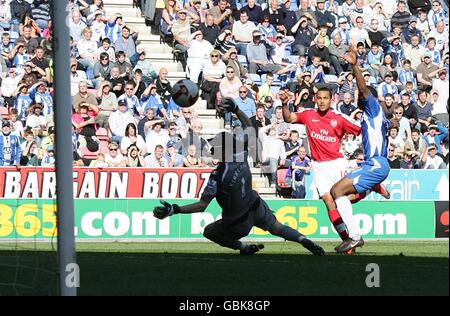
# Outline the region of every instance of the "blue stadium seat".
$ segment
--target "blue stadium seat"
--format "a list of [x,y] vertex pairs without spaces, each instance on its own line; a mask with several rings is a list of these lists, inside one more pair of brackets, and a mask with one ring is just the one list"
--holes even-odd
[[295,64],[297,64],[299,59],[299,56],[297,55],[291,55],[287,57],[289,59],[290,63]]
[[252,81],[257,84],[260,85],[261,85],[261,79],[260,75],[256,74],[254,74],[250,73],[249,75]]
[[237,55],[238,59],[239,62],[246,68],[248,68],[248,62],[246,56],[242,55]]

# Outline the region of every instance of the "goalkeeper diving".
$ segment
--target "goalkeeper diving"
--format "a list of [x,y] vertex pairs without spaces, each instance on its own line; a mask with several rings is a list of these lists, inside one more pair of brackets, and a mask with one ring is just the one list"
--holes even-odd
[[318,245],[294,229],[279,222],[264,200],[252,188],[252,175],[247,160],[254,131],[249,118],[240,110],[232,99],[224,98],[220,106],[220,110],[230,113],[234,113],[242,123],[242,129],[235,129],[233,133],[223,132],[217,135],[211,142],[211,157],[219,161],[217,168],[212,172],[206,187],[199,201],[195,203],[182,206],[161,201],[162,206],[155,207],[153,213],[156,218],[161,219],[178,214],[189,214],[205,211],[212,200],[216,199],[222,210],[222,218],[206,226],[203,233],[206,238],[224,247],[239,251],[241,255],[252,255],[265,247],[261,244],[249,244],[241,242],[240,239],[248,235],[254,226],[269,232],[273,235],[278,236],[287,240],[299,243],[313,254],[319,256],[325,255],[325,251]]

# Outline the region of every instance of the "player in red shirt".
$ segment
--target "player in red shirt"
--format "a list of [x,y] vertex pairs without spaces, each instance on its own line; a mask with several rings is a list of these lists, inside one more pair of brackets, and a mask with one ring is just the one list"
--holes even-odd
[[345,211],[349,208],[338,208],[330,192],[332,186],[344,177],[349,163],[340,152],[341,144],[341,140],[345,134],[350,134],[359,135],[361,130],[359,122],[353,120],[348,117],[338,113],[331,109],[332,92],[327,88],[320,88],[316,94],[317,109],[307,109],[299,113],[291,113],[288,108],[288,102],[291,97],[289,92],[280,93],[280,98],[283,104],[283,114],[284,120],[288,123],[300,123],[306,126],[313,162],[312,163],[312,168],[314,175],[314,181],[320,197],[324,202],[328,210],[329,218],[342,240],[347,240],[350,232],[358,231],[352,212]]

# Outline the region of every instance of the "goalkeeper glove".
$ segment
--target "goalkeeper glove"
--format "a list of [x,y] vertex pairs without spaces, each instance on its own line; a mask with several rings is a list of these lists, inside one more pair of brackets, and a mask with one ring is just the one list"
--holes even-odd
[[170,204],[164,200],[160,200],[160,203],[164,206],[158,206],[154,208],[153,212],[155,217],[159,219],[163,219],[169,216],[171,216],[180,212],[180,207],[176,204]]
[[221,106],[224,110],[225,112],[230,113],[237,113],[239,109],[238,107],[232,98],[226,97],[221,100]]

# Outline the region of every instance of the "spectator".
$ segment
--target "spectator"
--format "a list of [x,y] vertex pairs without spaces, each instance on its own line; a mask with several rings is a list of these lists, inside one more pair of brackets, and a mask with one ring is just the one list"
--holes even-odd
[[364,43],[369,47],[371,47],[372,43],[369,37],[369,35],[366,29],[365,28],[364,21],[363,17],[359,16],[357,16],[355,22],[356,20],[356,26],[351,29],[350,34],[350,39],[351,43],[355,46],[360,42]]
[[408,22],[410,21],[411,15],[410,13],[406,11],[406,4],[404,1],[400,0],[399,2],[398,0],[397,10],[392,16],[391,21],[391,25],[392,29],[395,24],[399,24],[400,27],[402,31],[408,26]]
[[184,167],[195,168],[200,168],[206,166],[202,163],[201,158],[196,158],[196,146],[193,144],[188,146],[187,154],[183,159],[183,161]]
[[88,27],[84,29],[82,35],[84,37],[77,42],[77,47],[80,57],[79,62],[88,69],[86,71],[88,79],[92,79],[94,74],[94,67],[96,60],[97,62],[97,57],[96,53],[98,48],[97,42],[92,39],[93,34],[91,29]]
[[107,22],[105,28],[105,34],[107,38],[112,42],[110,43],[115,43],[122,35],[122,27],[124,24],[122,15],[119,13],[115,13]]
[[426,46],[425,49],[427,50],[425,51],[430,53],[432,57],[432,62],[438,65],[442,64],[441,63],[441,52],[436,49],[436,39],[432,37],[429,37],[426,42]]
[[84,102],[95,105],[98,105],[96,97],[93,93],[89,92],[87,86],[87,82],[85,81],[81,81],[78,85],[78,93],[73,96],[72,99],[72,104],[75,110],[76,105],[77,106],[82,102]]
[[140,114],[141,117],[145,113],[148,108],[152,108],[155,116],[159,117],[163,117],[168,119],[168,115],[166,109],[165,109],[161,99],[157,93],[157,89],[156,85],[152,84],[146,88],[141,97]]
[[423,153],[422,158],[423,169],[446,169],[446,165],[443,160],[442,156],[437,155],[437,148],[439,147],[434,144],[430,144],[429,146],[428,144],[427,150]]
[[198,83],[200,73],[202,72],[205,66],[208,62],[210,53],[213,51],[213,47],[210,42],[204,39],[202,31],[195,31],[188,39],[189,43],[189,47],[187,51],[188,56],[187,63],[188,76],[194,83]]
[[300,139],[299,138],[299,132],[296,130],[292,130],[289,135],[289,140],[283,145],[285,145],[286,159],[290,161],[292,161],[296,155],[299,149],[302,144],[302,140]]
[[[143,116],[144,112],[144,107],[140,105],[139,99],[135,96],[134,92],[135,88],[135,83],[132,81],[128,81],[125,85],[125,93],[118,98],[118,102],[123,101],[127,104],[127,110],[130,114],[138,117]],[[156,86],[155,89],[156,91]]]
[[421,62],[424,56],[426,51],[424,47],[420,45],[420,37],[416,35],[412,35],[409,44],[405,44],[404,46],[404,50],[405,58],[406,58],[411,61],[411,67],[416,70],[418,66]]
[[126,165],[125,159],[119,150],[119,146],[117,142],[113,141],[111,141],[108,146],[108,153],[105,154],[105,163],[107,163],[108,167],[125,167]]
[[256,5],[256,0],[248,0],[248,1],[247,5],[242,8],[242,10],[246,11],[249,17],[249,21],[253,22],[256,25],[260,23],[262,19],[263,15],[261,7],[258,5]]
[[249,16],[247,11],[241,9],[240,14],[240,20],[233,23],[232,32],[234,38],[236,42],[236,47],[239,54],[246,56],[247,54],[247,46],[252,40],[253,33],[256,29],[256,25],[251,21],[248,20]]
[[393,82],[393,74],[390,72],[386,72],[384,76],[384,81],[378,85],[378,97],[379,101],[384,101],[385,95],[390,94],[394,96],[394,100],[398,102],[399,100],[399,95],[397,86]]
[[164,147],[161,145],[156,145],[152,155],[149,155],[145,157],[145,167],[150,168],[162,168],[160,167],[166,168],[168,167],[168,163],[164,158],[163,156],[164,152]]
[[398,155],[395,154],[395,146],[391,144],[390,144],[388,148],[388,155],[387,157],[389,165],[391,169],[400,169],[400,160],[398,156]]
[[100,47],[97,50],[97,56],[98,60],[102,59],[100,57],[102,53],[107,53],[109,57],[109,61],[114,62],[116,61],[115,52],[114,48],[111,46],[111,42],[109,38],[104,38],[101,43],[102,43]]
[[118,98],[124,93],[125,85],[125,78],[120,76],[120,68],[116,66],[115,66],[111,69],[111,73],[107,79],[111,83],[112,87],[112,91],[116,96]]
[[282,16],[282,12],[280,8],[279,4],[277,0],[269,0],[268,2],[268,6],[267,8],[263,10],[263,16],[269,16],[270,22],[270,24],[274,26],[278,30],[281,24]]
[[[309,0],[300,0],[300,6],[298,10],[296,12],[296,17],[299,22],[303,17],[305,17],[308,24],[312,24],[311,25],[312,28],[316,29],[318,25],[316,16],[314,11],[312,10],[311,9]],[[296,31],[292,31],[293,34]],[[302,55],[304,54],[299,54]]]
[[207,41],[212,45],[214,45],[220,33],[220,31],[219,27],[215,24],[214,23],[214,16],[210,14],[206,14],[205,22],[201,23],[199,29],[201,31],[203,35],[205,40]]
[[236,45],[233,39],[232,31],[228,29],[224,29],[222,33],[218,36],[214,44],[214,48],[218,51],[221,57],[223,57],[225,53],[229,52],[232,48],[236,49]]
[[115,51],[117,52],[122,51],[130,58],[134,57],[136,53],[136,46],[135,42],[138,36],[139,32],[128,25],[122,25],[122,36],[114,42]]
[[163,34],[167,36],[171,36],[172,34],[171,29],[176,19],[177,15],[178,8],[176,0],[169,0],[165,3],[165,7],[162,12],[161,25],[160,29]]
[[25,26],[29,26],[31,30],[31,38],[35,38],[41,35],[42,29],[37,25],[32,16],[31,13],[26,13],[28,14],[25,14],[19,25],[19,34],[22,35],[24,34],[24,28]]
[[427,17],[427,12],[421,9],[418,12],[417,29],[420,30],[420,31],[425,38],[427,37],[430,31],[430,29]]
[[82,35],[87,26],[84,20],[85,19],[81,17],[81,14],[79,10],[72,10],[71,15],[71,20],[69,21],[69,25],[70,35],[73,39],[75,46],[83,37]]
[[203,74],[203,80],[201,88],[203,96],[203,99],[207,101],[207,109],[215,109],[216,103],[216,95],[219,90],[219,86],[221,81],[224,76],[226,71],[226,67],[224,63],[220,60],[220,56],[219,51],[213,50],[210,54],[210,61],[206,63]]
[[[347,92],[343,94],[343,96],[342,100],[338,103],[337,107],[341,113],[342,113],[348,116],[351,116],[352,114],[357,108],[353,102],[352,101],[352,97],[351,93]],[[342,94],[341,92],[340,95]]]
[[120,143],[120,148],[123,155],[125,155],[129,154],[129,147],[134,144],[139,151],[139,155],[141,156],[145,156],[147,152],[146,143],[143,137],[137,133],[136,125],[134,123],[130,123],[126,126],[125,130],[125,134]]
[[166,151],[163,156],[167,163],[168,167],[172,167],[179,168],[184,166],[183,158],[184,157],[177,152],[175,147],[176,143],[172,140],[171,140],[167,143],[166,147]]
[[114,67],[118,67],[119,69],[120,76],[124,78],[125,80],[129,80],[130,79],[132,66],[131,63],[127,62],[126,57],[128,56],[122,51],[118,51],[117,54],[116,62],[114,63]]
[[412,82],[413,84],[413,88],[417,90],[417,83],[416,76],[415,72],[411,69],[411,62],[408,58],[402,61],[403,66],[401,70],[400,70],[398,74],[398,78],[401,84],[405,86],[407,82]]
[[421,135],[420,131],[414,128],[415,129],[411,129],[411,138],[406,140],[405,145],[405,153],[416,157],[422,157],[423,153],[426,151],[427,145],[424,139]]
[[102,83],[109,75],[111,71],[114,64],[110,61],[108,53],[104,52],[100,54],[100,56],[98,61],[94,64],[93,75],[96,89],[99,89]]
[[[404,29],[402,34],[404,39],[406,43],[411,44],[412,44],[411,41],[413,36],[417,36],[418,38],[418,43],[421,43],[423,40],[421,32],[417,28],[417,20],[418,20],[416,16],[411,16],[408,26]],[[414,44],[417,45],[419,44]]]
[[258,137],[262,145],[261,160],[263,167],[264,172],[268,175],[269,185],[270,187],[274,187],[277,182],[277,170],[279,165],[285,165],[286,154],[285,150],[284,143],[279,137],[280,133],[278,129],[279,124],[276,123],[260,128]]
[[419,91],[418,95],[418,99],[416,103],[414,105],[416,109],[417,113],[418,120],[421,126],[421,131],[425,132],[432,121],[432,111],[433,107],[432,104],[427,101],[428,97],[428,95],[426,91]]
[[414,154],[410,154],[412,153],[405,152],[405,154],[400,162],[400,168],[403,169],[420,169],[421,165],[420,162],[420,157],[418,160],[418,157]]
[[144,157],[142,156],[140,151],[136,145],[137,144],[130,144],[126,151],[126,156],[125,161],[126,167],[144,167],[146,164],[144,160]]
[[70,63],[70,67],[71,73],[70,77],[71,81],[71,93],[72,99],[78,93],[79,89],[79,84],[82,82],[87,82],[87,77],[85,72],[81,70],[77,70],[77,63],[76,59],[72,58],[71,57]]
[[[379,31],[385,32],[387,31],[387,27],[389,23],[390,16],[385,11],[382,3],[378,1],[377,1],[374,6],[373,11],[369,34],[369,38],[370,37],[372,42],[381,43],[381,39],[380,34],[384,39],[384,35]],[[371,34],[371,32],[374,37],[372,39]]]
[[436,49],[440,51],[444,50],[444,47],[447,51],[448,49],[448,41],[449,35],[447,30],[445,30],[445,24],[443,20],[437,22],[436,27],[433,31],[432,29],[428,35],[428,38],[432,38],[431,37],[435,38],[436,42]]
[[392,125],[398,126],[398,133],[399,137],[401,137],[403,141],[410,138],[411,136],[411,132],[410,123],[408,118],[404,117],[404,109],[403,105],[399,105],[395,108],[395,112],[394,118],[390,121],[394,124]]
[[297,151],[297,155],[293,158],[290,166],[286,176],[285,182],[291,184],[293,191],[291,196],[292,198],[303,199],[306,197],[305,179],[305,175],[309,173],[311,168],[311,163],[310,159],[306,155],[306,149],[304,146],[300,146]]
[[345,62],[344,57],[348,50],[348,46],[342,41],[342,38],[340,33],[334,33],[334,35],[332,35],[332,42],[328,48],[329,50],[331,62],[336,72],[340,74],[340,73],[344,72],[345,71],[343,70],[348,68],[348,63]]
[[227,26],[231,25],[233,22],[232,11],[230,7],[230,5],[227,0],[219,0],[216,5],[211,8],[208,12],[209,14],[213,15],[214,19],[214,24],[218,26],[221,30]]
[[[297,23],[293,26],[291,30],[292,34],[294,34],[295,40],[293,44],[293,52],[301,56],[303,56],[307,54],[308,49],[313,41],[315,37],[315,30],[308,25],[308,19],[306,16],[302,16]],[[304,1],[309,1],[307,0],[301,0]]]
[[2,122],[2,132],[0,135],[0,166],[14,166],[19,167],[21,158],[21,150],[19,136],[11,134],[11,122],[4,120]]
[[355,0],[355,7],[354,11],[350,13],[350,22],[351,22],[353,26],[357,26],[357,21],[358,17],[362,17],[363,23],[364,28],[369,28],[370,23],[372,15],[372,10],[370,6],[364,6],[364,0]]
[[97,154],[97,158],[96,159],[91,161],[89,165],[89,168],[104,168],[108,167],[108,163],[105,160],[105,154],[101,152]]
[[404,114],[403,112],[403,116],[409,120],[409,123],[411,127],[417,127],[416,125],[418,122],[418,115],[416,107],[412,105],[411,99],[409,94],[406,93],[401,96],[401,104],[403,108]]
[[163,147],[163,152],[165,149],[165,147],[170,139],[168,135],[168,131],[167,130],[163,128],[164,123],[163,120],[157,120],[151,127],[151,128],[152,129],[148,128],[144,131],[146,132],[145,139],[147,148],[147,152],[151,153],[157,145],[159,145]]
[[447,104],[443,102],[440,101],[440,95],[438,91],[436,90],[431,90],[430,96],[431,94],[430,102],[433,106],[432,114],[434,115],[438,114],[447,113],[447,115],[449,110],[448,103],[448,98],[447,100]]
[[[433,78],[432,82],[432,86],[433,90],[437,91],[441,91],[440,92],[438,100],[440,102],[445,103],[449,96],[449,92],[448,87],[449,81],[447,77],[448,69],[444,67],[443,67],[438,70],[437,78]],[[444,113],[444,111],[438,112],[439,110],[437,107],[435,113]]]
[[404,151],[404,141],[402,137],[400,136],[398,132],[399,130],[398,126],[393,124],[389,129],[389,134],[388,138],[389,144],[393,146],[395,150],[394,149],[394,154],[399,157],[403,157]]
[[46,129],[46,122],[45,118],[42,114],[41,116],[42,105],[38,103],[34,103],[31,107],[30,113],[27,118],[26,121],[26,126],[31,128],[35,136],[43,136],[44,132]]
[[314,45],[309,48],[308,55],[311,61],[315,57],[320,57],[320,64],[323,68],[325,72],[326,73],[335,74],[335,69],[332,67],[331,62],[331,58],[330,53],[327,47],[325,47],[325,42],[323,38],[319,37]]
[[384,113],[388,119],[392,119],[394,116],[395,112],[395,108],[396,108],[398,104],[395,100],[394,96],[392,94],[388,93],[384,98],[384,102],[380,102],[381,107],[382,106]]
[[125,101],[118,101],[118,110],[112,113],[111,114],[108,121],[109,123],[109,127],[113,136],[111,139],[119,144],[121,140],[125,135],[125,127],[130,123],[136,123],[133,117],[127,110],[127,105]]
[[111,83],[108,81],[103,81],[100,85],[100,87],[97,92],[97,101],[99,104],[99,111],[96,122],[100,127],[109,128],[109,118],[113,112],[118,109],[118,105],[117,98],[114,93],[111,92]]
[[249,78],[247,69],[241,64],[241,63],[238,59],[237,51],[236,48],[232,48],[224,54],[222,58],[224,62],[225,62],[227,67],[232,67],[235,72],[235,76],[242,79],[245,78]]
[[157,93],[161,98],[162,101],[164,105],[167,105],[170,99],[171,95],[172,88],[171,84],[169,80],[167,80],[168,71],[166,68],[162,67],[159,71],[158,76],[155,82],[155,84],[157,88]]
[[432,6],[427,16],[428,23],[431,30],[434,30],[436,27],[437,29],[437,25],[440,21],[444,21],[446,13],[445,12],[441,5],[440,1],[436,0],[432,1]]
[[331,38],[334,39],[335,35],[339,33],[341,40],[343,44],[348,45],[350,44],[350,31],[348,27],[348,23],[346,18],[345,17],[341,17],[338,21],[338,25],[331,34]]
[[417,74],[418,88],[421,90],[425,90],[428,92],[430,92],[432,88],[432,80],[435,75],[439,72],[439,68],[437,64],[432,63],[432,57],[430,53],[426,52],[423,57],[423,62],[419,64],[416,70]]
[[46,152],[43,156],[42,158],[41,165],[42,167],[53,168],[55,167],[55,162],[56,162],[54,154],[54,149],[53,145],[49,145]]
[[339,101],[343,101],[346,94],[348,93],[350,96],[350,101],[356,103],[357,105],[358,101],[359,92],[354,80],[354,76],[352,72],[345,72],[347,73],[342,73],[339,77],[337,81],[338,85],[340,85],[339,92]]
[[[175,49],[176,49],[184,55],[188,49],[189,45],[189,38],[191,34],[191,17],[194,15],[186,10],[182,9],[178,11],[178,16],[176,20],[172,26],[172,33],[174,37],[175,41]],[[187,17],[188,13],[190,17]]]
[[242,83],[239,78],[235,75],[235,71],[234,70],[231,66],[227,66],[226,70],[226,74],[224,78],[221,80],[219,87],[220,93],[222,97],[223,98],[227,97],[232,99],[234,100],[238,98],[240,94],[239,90],[242,85]]
[[428,131],[429,131],[427,135],[425,135],[424,139],[428,147],[429,147],[434,144],[438,155],[442,155],[441,145],[446,138],[447,138],[449,134],[449,130],[443,126],[443,124],[439,122],[440,123],[434,124],[430,124],[428,127]]
[[25,145],[23,149],[22,150],[22,155],[20,161],[20,165],[22,166],[31,167],[31,166],[35,167],[39,166],[39,159],[37,153],[38,153],[38,149],[35,140],[30,140],[32,141],[27,141],[23,143]]

